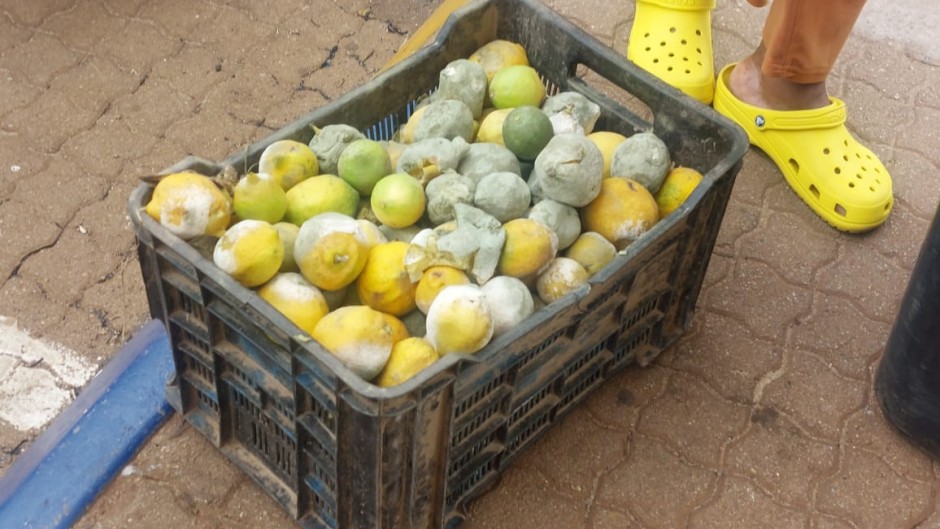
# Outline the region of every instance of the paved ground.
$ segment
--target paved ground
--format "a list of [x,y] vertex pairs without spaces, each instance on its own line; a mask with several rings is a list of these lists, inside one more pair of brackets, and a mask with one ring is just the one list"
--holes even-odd
[[[834,72],[830,90],[848,102],[850,127],[880,155],[894,177],[897,205],[886,226],[866,236],[840,235],[817,220],[788,188],[768,160],[757,152],[748,153],[723,224],[691,331],[647,369],[631,369],[610,381],[515,462],[496,488],[471,505],[466,528],[541,527],[562,528],[773,527],[905,529],[940,528],[940,466],[898,437],[884,422],[872,395],[871,379],[923,236],[940,199],[940,105],[940,61],[936,47],[917,37],[940,12],[934,5],[913,17],[912,4],[872,1]],[[0,15],[0,312],[36,337],[76,351],[82,365],[103,365],[147,318],[147,307],[125,204],[139,176],[154,173],[191,153],[218,160],[368,79],[439,2],[417,0],[365,2],[119,0],[1,0]],[[81,529],[192,527],[292,527],[278,506],[179,418],[173,417],[76,526]],[[548,3],[604,42],[623,50],[630,26],[632,3],[615,9],[601,0],[553,0]],[[741,2],[721,2],[714,16],[717,65],[736,59],[754,46],[763,13]],[[36,432],[0,423],[0,472],[23,450]],[[0,363],[3,369],[45,367],[23,358]]]

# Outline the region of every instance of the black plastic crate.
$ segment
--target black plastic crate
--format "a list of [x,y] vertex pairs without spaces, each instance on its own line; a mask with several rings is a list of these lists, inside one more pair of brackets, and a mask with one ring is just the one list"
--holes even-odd
[[594,389],[629,364],[646,365],[688,328],[734,180],[749,143],[738,127],[641,70],[536,0],[478,0],[457,11],[446,23],[435,42],[343,98],[308,114],[220,164],[190,157],[169,169],[216,174],[226,165],[252,166],[266,146],[279,139],[311,140],[314,125],[344,123],[358,127],[374,139],[388,139],[414,109],[417,100],[435,89],[440,70],[451,60],[464,57],[498,37],[522,43],[551,93],[569,89],[583,93],[603,108],[596,128],[629,134],[650,129],[665,141],[676,163],[696,168],[706,177],[685,204],[621,254],[583,288],[537,311],[532,317],[473,356],[450,355],[397,388],[379,388],[360,379],[265,302],[215,267],[212,262],[142,212],[153,188],[142,184],[130,197],[129,210],[139,242],[139,255],[152,315],[167,324],[177,373],[167,395],[186,420],[273,496],[304,528],[453,528],[463,519],[465,503],[484,492],[513,459]]

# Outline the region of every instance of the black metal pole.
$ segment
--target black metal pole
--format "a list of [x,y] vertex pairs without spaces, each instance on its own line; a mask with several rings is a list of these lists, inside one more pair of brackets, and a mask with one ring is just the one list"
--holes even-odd
[[892,425],[916,444],[940,459],[940,207],[938,207],[908,284],[876,375],[875,390],[885,416]]

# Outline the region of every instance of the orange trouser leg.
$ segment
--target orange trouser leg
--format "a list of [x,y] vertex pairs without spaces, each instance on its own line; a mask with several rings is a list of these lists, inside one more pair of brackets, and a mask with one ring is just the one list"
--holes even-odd
[[[866,0],[773,0],[766,20],[763,33],[763,43],[766,49],[762,70],[768,77],[782,77],[798,83],[818,83],[826,80]],[[759,0],[751,3],[761,4]]]

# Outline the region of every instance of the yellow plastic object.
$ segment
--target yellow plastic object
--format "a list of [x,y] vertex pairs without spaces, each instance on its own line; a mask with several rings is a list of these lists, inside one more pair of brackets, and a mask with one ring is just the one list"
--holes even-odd
[[734,65],[724,67],[719,77],[714,102],[714,109],[738,123],[747,133],[751,144],[765,152],[778,167],[793,190],[821,218],[837,229],[849,232],[861,232],[871,230],[884,222],[893,208],[892,179],[881,161],[867,148],[859,143],[845,127],[846,113],[844,102],[832,97],[828,106],[819,109],[792,111],[777,111],[758,108],[741,101],[733,95],[727,85],[728,77]]
[[642,68],[692,97],[706,104],[712,101],[715,82],[710,14],[715,5],[714,0],[637,0],[635,16],[628,43],[627,58]]
[[469,0],[445,0],[431,15],[402,45],[393,57],[382,67],[381,71],[384,71],[405,59],[430,42],[453,12],[469,2]]

